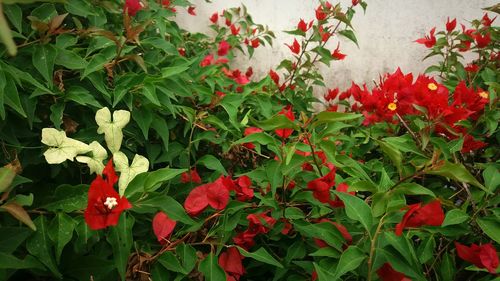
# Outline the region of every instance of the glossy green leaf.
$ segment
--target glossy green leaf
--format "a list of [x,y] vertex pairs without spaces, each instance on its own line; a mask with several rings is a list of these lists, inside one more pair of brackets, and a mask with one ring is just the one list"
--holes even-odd
[[225,281],[226,279],[226,275],[223,269],[218,265],[217,258],[213,253],[210,253],[210,254],[206,256],[204,260],[202,260],[199,264],[198,270],[204,275],[206,281]]
[[469,219],[469,215],[463,211],[459,209],[454,209],[447,212],[444,220],[441,226],[444,227],[449,225],[453,225],[460,224],[468,220]]
[[244,257],[248,257],[267,264],[273,265],[279,268],[283,268],[283,265],[277,260],[267,252],[267,250],[263,248],[259,248],[259,249],[253,252],[249,252],[244,249],[240,247],[237,247],[239,251]]
[[356,246],[349,246],[343,253],[341,256],[337,266],[332,280],[337,280],[343,275],[358,268],[367,256]]
[[48,227],[47,222],[45,216],[40,215],[34,222],[38,231],[35,232],[26,243],[26,248],[30,254],[34,256],[43,264],[47,267],[56,278],[61,279],[62,276],[57,267],[52,246],[52,244],[48,235]]
[[62,252],[66,244],[70,242],[73,236],[73,231],[77,223],[68,215],[64,213],[57,213],[57,214],[50,224],[48,231],[49,238],[54,242],[55,246],[55,255],[57,263],[59,263]]
[[434,169],[427,171],[427,174],[437,175],[441,176],[446,177],[453,180],[470,184],[475,186],[487,192],[489,192],[462,164],[453,163],[446,161]]
[[52,84],[52,81],[54,65],[57,54],[57,49],[53,45],[49,44],[43,45],[35,45],[34,50],[32,57],[32,62],[35,67],[45,80]]
[[218,160],[215,156],[208,154],[198,159],[197,163],[198,165],[202,165],[211,170],[214,170],[219,172],[224,175],[227,175],[227,172],[222,164],[219,159]]
[[126,276],[126,272],[128,259],[132,248],[133,238],[132,228],[135,222],[134,218],[123,213],[120,218],[118,225],[110,228],[109,233],[107,237],[107,241],[111,244],[113,251],[113,258],[115,262],[115,266],[119,273],[122,281],[124,281]]
[[495,241],[500,244],[500,222],[497,217],[493,216],[488,217],[478,218],[476,221],[477,223],[487,236],[488,236]]
[[373,217],[371,209],[369,205],[361,199],[355,196],[348,194],[349,193],[337,192],[335,190],[335,194],[344,202],[345,206],[346,213],[349,218],[356,221],[359,221],[368,232],[370,231],[373,223]]

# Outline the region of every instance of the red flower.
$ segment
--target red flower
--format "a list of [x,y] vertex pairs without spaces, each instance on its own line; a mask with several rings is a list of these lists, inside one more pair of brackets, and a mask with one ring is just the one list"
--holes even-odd
[[245,75],[248,79],[249,78],[253,75],[253,69],[252,67],[248,67],[246,73],[245,71]]
[[230,28],[232,35],[238,35],[240,30],[240,27],[236,28],[236,27],[233,23],[230,27]]
[[339,92],[339,89],[337,88],[335,89],[328,89],[327,95],[325,95],[325,100],[328,101],[334,100],[337,96]]
[[336,59],[337,60],[342,60],[347,56],[346,54],[342,54],[339,49],[340,42],[337,46],[337,47],[332,54],[332,57]]
[[[263,132],[263,130],[259,128],[255,127],[246,127],[244,131],[244,136],[247,136],[252,134],[257,133]],[[252,143],[244,143],[243,145],[248,148],[250,149],[254,149],[255,147],[256,146]]]
[[99,174],[91,184],[88,193],[88,203],[84,215],[85,220],[89,227],[94,230],[102,229],[107,227],[117,225],[121,214],[125,210],[133,207],[125,197],[120,197],[119,195],[113,187],[118,180],[118,178],[114,170],[112,160],[109,160],[103,171],[104,180]]
[[479,66],[477,64],[471,63],[469,64],[465,67],[465,69],[468,73],[469,72],[475,73],[476,72],[479,70]]
[[233,241],[239,246],[243,248],[248,249],[254,245],[254,237],[259,234],[263,233],[267,233],[274,225],[277,221],[275,219],[267,215],[267,212],[263,212],[265,213],[250,214],[246,217],[249,222],[248,229],[240,233],[233,238]]
[[318,21],[321,21],[326,19],[327,15],[324,10],[323,6],[321,5],[319,5],[315,11],[315,14]]
[[480,34],[479,33],[474,36],[475,41],[478,48],[483,48],[487,46],[488,46],[491,41],[491,37],[489,32],[484,35],[484,36]]
[[426,37],[418,39],[414,42],[420,43],[418,44],[423,44],[428,48],[432,48],[436,43],[436,39],[434,35],[436,27],[435,29],[435,27],[431,29],[430,34],[429,36],[424,36]]
[[473,264],[479,268],[483,268],[487,269],[491,274],[495,273],[499,263],[498,255],[495,249],[491,243],[480,245],[473,244],[469,247],[461,244],[457,242],[455,242],[457,253],[460,258]]
[[196,16],[195,7],[193,6],[189,6],[187,12],[188,10],[188,14],[195,16]]
[[289,47],[290,50],[295,54],[299,54],[301,49],[301,47],[297,40],[295,38],[294,41],[292,45],[284,44]]
[[453,19],[450,23],[449,16],[447,19],[446,25],[446,29],[448,32],[452,32],[455,29],[456,25],[456,19]]
[[220,42],[218,46],[218,55],[221,56],[225,56],[228,52],[231,46],[230,46],[228,42],[223,40],[223,41]]
[[124,12],[126,11],[127,12],[129,16],[135,16],[137,12],[143,8],[143,6],[140,1],[141,0],[127,0],[125,1]]
[[[292,107],[293,106],[289,105],[285,107],[277,114],[284,115],[290,120],[294,122],[295,118]],[[283,129],[276,129],[275,132],[277,135],[284,139],[289,137],[293,132],[293,129],[285,128]]]
[[278,74],[275,71],[271,70],[270,70],[269,74],[271,78],[277,86],[279,86],[279,82],[280,78]]
[[331,34],[330,32],[324,30],[323,26],[320,26],[318,30],[319,35],[320,34],[322,42],[326,42],[330,38]]
[[358,5],[360,0],[352,0],[352,6],[354,6]]
[[307,183],[307,188],[313,191],[313,196],[319,201],[323,203],[328,203],[331,199],[330,194],[330,190],[335,184],[336,169],[333,166],[329,173],[322,177],[313,180]]
[[218,13],[216,12],[214,13],[213,13],[211,17],[209,19],[212,23],[216,24],[218,20]]
[[310,28],[312,25],[312,20],[309,24],[309,25],[302,19],[301,18],[297,26],[297,29],[303,31],[303,32],[307,32]]
[[411,227],[418,227],[426,225],[433,226],[439,226],[443,223],[445,215],[441,207],[441,204],[439,200],[435,200],[430,203],[426,205],[422,206],[422,203],[413,204],[406,207],[410,210],[408,210],[403,217],[402,221],[396,225],[395,232],[397,236],[401,235],[404,228]]
[[255,48],[259,47],[260,43],[260,42],[258,38],[254,38],[256,39],[251,40],[251,45],[254,49]]
[[219,255],[218,264],[222,267],[226,274],[226,280],[239,280],[244,273],[244,268],[242,262],[244,258],[239,252],[239,250],[235,247],[231,247],[225,252]]
[[189,215],[194,216],[198,215],[202,212],[209,206],[215,209],[220,210],[224,209],[229,201],[229,192],[227,188],[223,182],[223,177],[220,177],[214,182],[201,185],[193,189],[189,194],[184,203],[184,207]]
[[377,274],[382,281],[411,281],[411,279],[407,278],[404,274],[393,269],[390,263],[385,263],[384,265],[377,270]]
[[203,67],[205,67],[211,65],[213,62],[214,56],[210,54],[206,56],[205,56],[203,60],[200,62],[200,66]]
[[186,52],[185,48],[178,48],[178,51],[179,55],[183,56],[184,58],[186,56]]
[[168,215],[163,212],[158,212],[154,217],[152,222],[154,234],[156,235],[158,241],[162,244],[164,244],[168,240],[176,225],[176,221],[169,218]]
[[199,175],[196,170],[197,169],[193,169],[188,172],[185,172],[181,174],[181,183],[187,183],[192,182],[197,183],[201,183],[202,181]]
[[490,19],[487,13],[485,13],[481,21],[481,23],[485,26],[490,27],[493,22],[498,17],[496,17],[492,19]]

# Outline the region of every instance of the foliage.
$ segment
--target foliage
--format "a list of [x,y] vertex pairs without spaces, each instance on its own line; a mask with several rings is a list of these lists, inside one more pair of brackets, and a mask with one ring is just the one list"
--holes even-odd
[[[351,19],[367,7],[364,1],[353,0],[348,8],[322,1],[316,9],[314,21],[299,21],[295,29],[289,30],[291,55],[261,79],[254,77],[252,67],[244,71],[233,68],[235,56],[252,56],[255,49],[271,45],[275,34],[263,25],[254,23],[244,6],[214,13],[206,22],[214,36],[184,31],[174,21],[177,9],[186,9],[191,16],[197,13],[188,1],[92,1],[68,0],[64,2],[3,1],[0,35],[6,40],[2,20],[8,20],[18,55],[12,56],[12,42],[0,48],[0,141],[3,156],[0,171],[0,280],[59,279],[104,280],[494,280],[498,267],[499,220],[498,107],[498,29],[487,15],[460,32],[449,19],[444,30],[416,40],[429,48],[430,56],[441,56],[440,62],[427,70],[439,72],[439,77],[414,76],[397,71],[384,75],[374,87],[353,85],[347,90],[327,89],[317,64],[330,64],[346,58],[338,43],[333,50],[328,43],[343,35],[357,45]],[[462,52],[476,52],[479,57],[466,66]]]

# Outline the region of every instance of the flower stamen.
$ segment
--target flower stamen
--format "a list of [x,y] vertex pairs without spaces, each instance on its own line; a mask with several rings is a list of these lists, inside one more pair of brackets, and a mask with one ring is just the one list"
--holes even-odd
[[118,205],[117,199],[114,197],[107,197],[105,202],[103,203],[108,209],[112,210],[114,207]]

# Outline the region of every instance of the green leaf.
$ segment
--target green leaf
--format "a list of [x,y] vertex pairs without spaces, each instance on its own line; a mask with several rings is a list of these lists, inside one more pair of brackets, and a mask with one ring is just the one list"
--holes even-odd
[[477,223],[484,232],[487,235],[492,239],[498,243],[500,243],[500,223],[497,217],[493,217],[492,216],[488,217],[478,218],[476,221]]
[[20,245],[32,234],[31,230],[25,227],[14,227],[2,226],[2,231],[0,231],[0,253],[5,253],[9,254],[15,251],[19,245]]
[[66,92],[66,97],[65,95],[66,100],[70,100],[82,105],[87,106],[85,105],[90,105],[96,108],[101,108],[102,106],[88,90],[82,87],[78,86],[71,86]]
[[219,172],[224,175],[227,175],[227,172],[224,167],[221,163],[219,159],[218,160],[215,156],[208,154],[206,155],[205,155],[199,159],[198,158],[197,164],[202,165],[211,170],[214,170]]
[[144,157],[140,155],[136,154],[133,159],[133,160],[129,167],[127,156],[122,152],[118,151],[113,154],[113,159],[116,171],[120,172],[119,183],[118,182],[120,196],[123,196],[128,185],[137,175],[148,171],[149,165],[149,161]]
[[392,191],[393,194],[397,194],[416,195],[427,195],[432,197],[436,197],[433,191],[430,190],[416,183],[412,183],[410,182],[408,183],[403,183],[399,185],[394,189]]
[[146,141],[147,139],[148,141],[149,132],[153,119],[152,111],[146,108],[139,108],[141,109],[137,109],[132,112],[132,118],[134,119],[141,130]]
[[45,80],[49,82],[49,85],[52,85],[53,77],[53,73],[54,65],[57,54],[57,49],[53,45],[49,44],[41,45],[37,43],[34,47],[34,51],[32,57],[32,62],[35,67]]
[[240,247],[237,247],[239,251],[243,256],[255,259],[255,260],[268,264],[273,265],[279,268],[283,268],[282,264],[278,261],[265,250],[267,249],[262,248],[262,247],[257,250],[254,252],[249,252],[244,249]]
[[42,206],[44,207],[42,208],[52,211],[60,210],[67,213],[73,212],[85,209],[87,202],[87,194],[89,186],[87,185],[69,185],[65,184],[57,187],[53,197],[48,204]]
[[318,276],[318,281],[335,281],[336,279],[335,275],[329,271],[330,270],[325,269],[316,263],[313,263],[314,268]]
[[4,166],[0,168],[0,193],[1,193],[7,190],[10,186],[16,175],[16,174],[13,168]]
[[305,215],[301,209],[294,207],[289,207],[285,209],[285,212],[284,217],[288,219],[301,219],[305,218]]
[[71,217],[64,213],[58,213],[52,222],[49,228],[48,233],[49,237],[55,244],[55,255],[57,263],[59,264],[60,258],[63,250],[66,244],[70,242],[73,236],[73,232],[76,225],[76,223]]
[[490,191],[485,188],[462,164],[458,163],[451,163],[447,161],[443,161],[445,162],[432,170],[427,170],[427,174],[437,175],[449,178],[456,181],[470,184],[475,186],[481,189],[486,192],[490,193]]
[[74,52],[66,49],[59,48],[58,50],[57,48],[57,56],[54,61],[56,65],[61,65],[71,70],[85,69],[87,66],[87,61]]
[[23,260],[21,260],[14,256],[6,253],[0,252],[0,269],[6,269],[10,270],[19,269],[27,269],[32,268],[43,269],[43,266],[35,260],[30,256],[28,256]]
[[496,191],[496,190],[500,184],[500,173],[498,169],[495,165],[491,164],[489,166],[488,164],[486,168],[483,172],[483,176],[486,188],[492,193]]
[[356,246],[349,246],[347,250],[346,249],[340,258],[337,266],[332,280],[337,280],[343,275],[348,272],[353,271],[359,267],[366,257],[366,255]]
[[128,258],[132,248],[133,238],[132,228],[134,224],[135,220],[132,216],[127,216],[125,213],[121,215],[118,225],[110,228],[109,235],[107,236],[107,240],[112,246],[115,265],[121,277],[121,281],[125,281],[126,273]]
[[164,168],[162,168],[154,171],[150,173],[148,173],[144,186],[144,190],[148,192],[150,192],[154,191],[160,186],[164,183],[183,173],[187,171],[187,169],[172,169],[168,167]]
[[351,30],[349,30],[345,29],[347,30],[342,30],[338,31],[339,34],[347,38],[353,42],[359,47],[357,39],[353,31]]
[[65,7],[68,12],[72,14],[87,18],[89,16],[95,15],[93,7],[91,3],[84,0],[69,0],[65,1]]
[[111,119],[111,114],[110,110],[106,106],[96,112],[95,119],[98,126],[97,134],[105,134],[105,140],[109,150],[114,153],[120,150],[121,145],[123,138],[123,134],[122,129],[129,123],[130,119],[130,112],[123,110],[118,110],[113,112],[113,119]]
[[179,258],[182,265],[183,271],[184,269],[185,274],[189,274],[194,268],[196,264],[197,260],[196,250],[192,246],[182,243],[178,245],[177,245],[175,250],[177,255]]
[[372,212],[370,206],[361,199],[355,196],[351,195],[347,193],[339,192],[335,191],[335,194],[344,202],[345,206],[346,213],[349,218],[360,222],[369,233],[372,225],[373,217]]
[[204,276],[206,281],[225,281],[226,279],[226,275],[223,269],[218,265],[217,260],[213,253],[209,253],[204,260],[200,262],[198,269]]
[[81,78],[82,79],[86,77],[90,74],[99,70],[103,69],[104,65],[108,62],[108,57],[103,54],[99,53],[94,56],[88,63],[85,69]]
[[25,118],[27,118],[25,111],[22,106],[17,88],[13,79],[8,79],[5,81],[5,85],[3,91],[3,95],[4,103],[13,109],[18,113]]
[[88,145],[79,141],[66,137],[65,131],[59,131],[53,128],[43,128],[42,131],[42,138],[41,142],[46,145],[50,147],[50,148],[46,150],[44,154],[46,161],[50,164],[59,164],[67,160],[73,161],[74,157],[75,157],[79,154],[83,154],[91,151]]
[[26,248],[30,254],[34,256],[50,270],[55,277],[62,280],[62,276],[58,269],[54,257],[53,249],[48,235],[48,231],[47,227],[46,218],[41,214],[34,222],[38,230],[34,234],[26,243]]
[[173,67],[168,67],[162,68],[161,73],[161,78],[165,78],[173,76],[181,73],[184,72],[189,69],[189,66],[171,66]]
[[253,122],[256,126],[257,127],[262,129],[266,131],[286,128],[297,129],[299,128],[297,124],[296,124],[285,116],[281,114],[278,114],[269,119],[262,121],[253,120]]
[[349,113],[339,112],[335,112],[323,111],[315,116],[314,119],[314,126],[316,126],[322,124],[333,123],[337,122],[353,120],[358,119],[364,115],[360,114]]
[[376,141],[379,145],[381,149],[389,158],[397,168],[399,173],[401,174],[402,172],[402,153],[395,147],[388,143],[382,141],[376,140]]
[[442,227],[444,227],[450,225],[454,225],[462,223],[467,220],[469,219],[469,215],[463,211],[459,209],[454,209],[447,212],[444,220],[441,226]]
[[0,8],[0,40],[5,46],[9,55],[14,56],[17,54],[17,47],[12,37],[12,33],[10,29],[1,7]]

